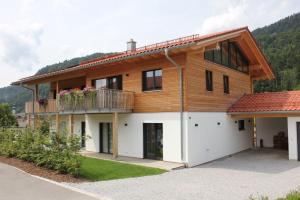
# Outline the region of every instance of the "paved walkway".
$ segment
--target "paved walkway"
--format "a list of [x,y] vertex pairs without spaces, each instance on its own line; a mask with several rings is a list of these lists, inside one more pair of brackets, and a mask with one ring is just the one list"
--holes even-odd
[[89,183],[75,184],[71,185],[81,189],[98,194],[101,196],[116,200],[162,200],[166,199],[179,200],[198,200],[202,199],[217,200],[223,199],[238,200],[249,199],[250,194],[268,195],[271,199],[285,195],[292,189],[297,189],[300,185],[300,163],[296,161],[287,161],[287,151],[262,150],[264,151],[250,150],[238,154],[234,156],[216,161],[194,168],[171,171],[161,175],[137,178]]
[[111,160],[121,162],[139,165],[148,167],[161,168],[159,169],[171,170],[181,168],[185,167],[183,166],[185,165],[181,163],[169,162],[164,161],[156,160],[145,159],[128,157],[122,156],[118,156],[117,159],[114,159],[111,154],[98,153],[86,151],[81,151],[80,153],[85,156],[101,159],[107,160]]
[[63,187],[34,177],[15,168],[5,164],[0,163],[0,199],[7,200],[70,200],[93,200],[97,199],[86,195],[67,189]]

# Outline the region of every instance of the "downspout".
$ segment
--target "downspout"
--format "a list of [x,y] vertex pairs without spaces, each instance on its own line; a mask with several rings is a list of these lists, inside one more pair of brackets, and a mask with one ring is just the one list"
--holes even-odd
[[183,134],[184,133],[183,126],[183,105],[184,101],[183,94],[183,78],[182,67],[172,59],[169,55],[169,49],[167,48],[165,48],[165,57],[177,68],[179,77],[179,88],[180,112],[180,128],[181,146],[181,159],[183,163],[184,161],[184,155]]
[[[32,113],[34,119],[35,117],[35,90],[29,87],[23,86],[25,85],[20,84],[20,86],[31,91],[32,91],[32,98],[33,96],[32,103]],[[35,123],[33,121],[33,126],[32,126],[34,130]]]

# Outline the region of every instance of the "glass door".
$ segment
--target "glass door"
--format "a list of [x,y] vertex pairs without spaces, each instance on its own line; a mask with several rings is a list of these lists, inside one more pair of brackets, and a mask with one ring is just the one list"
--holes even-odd
[[81,146],[82,148],[86,147],[86,126],[85,122],[81,122]]
[[111,154],[112,152],[112,123],[100,123],[100,130],[99,141],[99,145],[100,153],[107,153]]
[[161,160],[163,157],[163,138],[162,123],[145,123],[143,124],[144,132],[144,157],[147,158],[152,159],[156,159]]

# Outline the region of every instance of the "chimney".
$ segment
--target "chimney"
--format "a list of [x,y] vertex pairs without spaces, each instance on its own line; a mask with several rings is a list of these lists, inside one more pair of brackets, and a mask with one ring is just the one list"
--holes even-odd
[[127,43],[127,51],[135,51],[136,49],[136,42],[132,39],[130,39]]

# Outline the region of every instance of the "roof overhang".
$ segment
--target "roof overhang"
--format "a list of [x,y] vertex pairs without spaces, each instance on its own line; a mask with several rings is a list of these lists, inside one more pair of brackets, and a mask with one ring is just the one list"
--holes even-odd
[[232,118],[272,118],[289,117],[300,117],[300,110],[296,110],[292,111],[267,111],[249,112],[229,112],[226,114],[231,115]]

